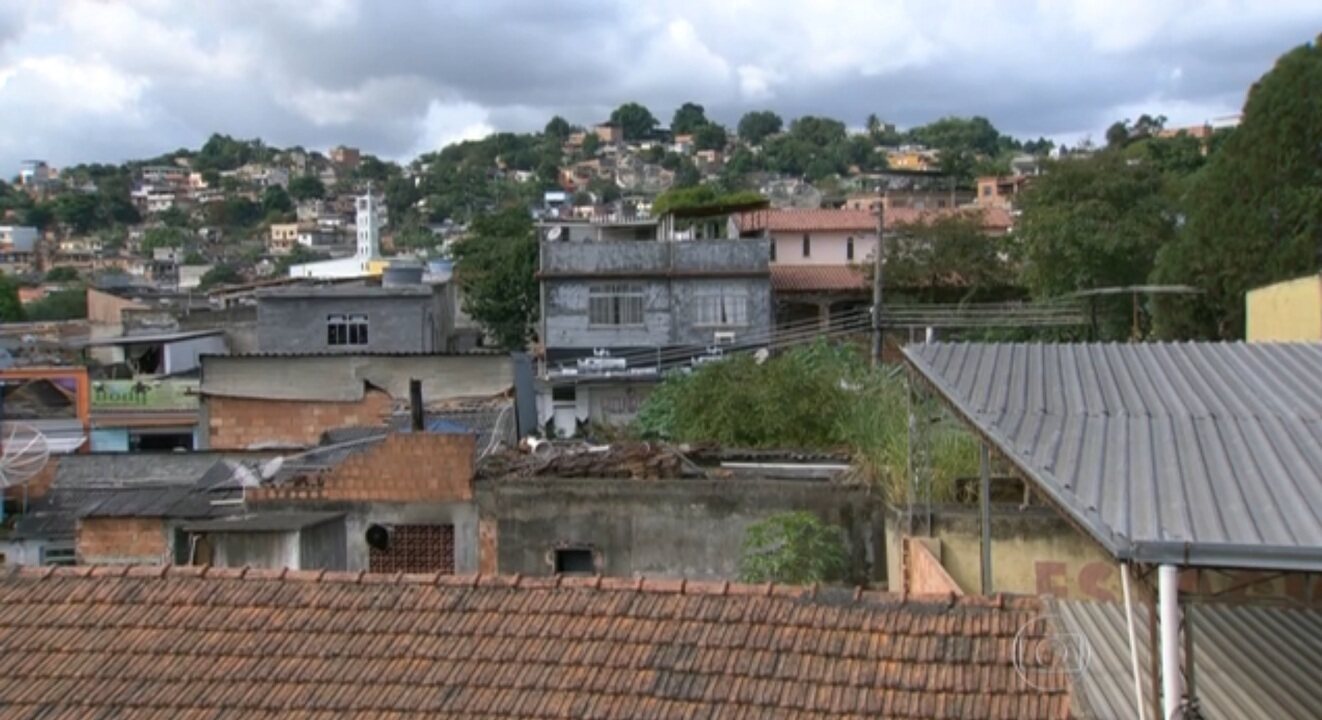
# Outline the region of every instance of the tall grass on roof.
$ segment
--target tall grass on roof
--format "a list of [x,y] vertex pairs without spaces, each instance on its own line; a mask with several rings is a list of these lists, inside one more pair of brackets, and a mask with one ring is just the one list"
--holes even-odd
[[[873,371],[855,347],[819,342],[789,351],[760,364],[751,355],[737,355],[702,367],[691,374],[671,376],[650,395],[639,412],[636,429],[644,436],[682,442],[713,442],[732,447],[847,450],[865,475],[885,491],[890,502],[901,503],[909,500],[908,443],[908,384],[902,375],[885,369]],[[952,423],[942,422],[929,429],[928,436],[934,502],[957,502],[955,479],[977,474],[977,446],[973,438]]]

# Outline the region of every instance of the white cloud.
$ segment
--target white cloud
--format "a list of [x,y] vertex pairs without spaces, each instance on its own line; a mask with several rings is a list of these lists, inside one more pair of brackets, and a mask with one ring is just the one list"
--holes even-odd
[[38,110],[46,122],[72,115],[102,116],[107,115],[138,115],[138,103],[150,81],[145,78],[128,75],[106,65],[79,61],[63,55],[26,58],[4,71],[5,81],[0,88],[0,105],[15,106]]
[[407,154],[399,159],[405,161],[413,157],[424,153],[437,151],[447,145],[465,140],[476,140],[491,134],[496,130],[488,123],[488,113],[479,106],[468,102],[446,103],[435,100],[429,103],[425,114],[419,124],[419,141]]

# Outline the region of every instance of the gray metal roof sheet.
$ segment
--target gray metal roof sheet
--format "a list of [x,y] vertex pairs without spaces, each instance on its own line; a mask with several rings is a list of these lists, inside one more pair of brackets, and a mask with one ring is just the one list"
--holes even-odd
[[189,522],[181,525],[182,530],[192,532],[280,532],[298,530],[343,517],[344,513],[334,512],[291,511],[259,513],[216,519]]
[[[1210,720],[1246,720],[1315,717],[1322,701],[1322,611],[1276,607],[1194,603],[1183,606],[1193,619],[1195,693],[1203,718]],[[1137,717],[1124,608],[1123,604],[1075,600],[1053,600],[1047,605],[1055,620],[1055,631],[1083,641],[1088,649],[1088,662],[1072,684],[1073,716],[1103,720]],[[1149,658],[1148,614],[1145,605],[1135,605],[1136,637],[1139,648],[1141,682],[1145,700],[1152,698]]]
[[907,347],[903,353],[912,367],[1013,464],[1120,559],[1208,566],[1322,570],[1322,344],[953,344],[937,343]]

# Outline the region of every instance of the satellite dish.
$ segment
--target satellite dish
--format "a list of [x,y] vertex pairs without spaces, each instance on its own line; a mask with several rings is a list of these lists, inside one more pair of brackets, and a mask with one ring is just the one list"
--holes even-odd
[[550,229],[547,234],[548,240],[554,241],[559,239],[564,229],[560,226],[555,226]]
[[23,423],[6,423],[7,427],[3,430],[3,444],[0,448],[0,487],[5,488],[20,486],[29,481],[44,469],[49,459],[50,449],[45,434],[33,427]]

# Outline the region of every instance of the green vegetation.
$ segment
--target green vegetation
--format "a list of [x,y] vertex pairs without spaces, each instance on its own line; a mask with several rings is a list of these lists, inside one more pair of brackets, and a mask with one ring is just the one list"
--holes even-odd
[[628,102],[615,109],[610,116],[609,121],[622,127],[625,140],[636,140],[649,136],[658,123],[656,119],[646,107],[636,102]]
[[318,177],[311,175],[305,175],[290,179],[288,193],[291,198],[297,201],[302,201],[325,198],[326,188]]
[[79,280],[79,274],[76,268],[68,266],[61,266],[50,269],[45,275],[44,281],[48,283],[60,283],[75,282]]
[[1227,136],[1189,184],[1183,208],[1188,221],[1174,241],[1160,248],[1152,278],[1161,283],[1188,283],[1207,292],[1198,298],[1162,298],[1156,302],[1155,321],[1158,333],[1164,337],[1242,339],[1244,330],[1244,293],[1254,287],[1319,271],[1318,243],[1322,235],[1322,166],[1316,149],[1322,148],[1322,95],[1315,91],[1322,86],[1322,39],[1286,53],[1249,92],[1240,126]]
[[467,313],[495,335],[502,347],[513,350],[526,347],[539,303],[537,273],[538,249],[530,216],[519,206],[479,217],[472,223],[469,235],[452,246],[458,266],[457,280],[464,294],[463,307]]
[[175,248],[182,247],[187,243],[188,235],[184,230],[170,227],[159,227],[147,230],[140,245],[142,254],[149,257],[153,254],[155,249],[168,247]]
[[24,319],[24,310],[18,295],[19,285],[15,279],[9,276],[0,274],[0,321],[7,322],[18,322]]
[[[713,442],[732,447],[817,449],[849,452],[865,473],[885,491],[893,503],[908,499],[908,391],[904,378],[870,368],[855,349],[821,342],[794,349],[761,363],[748,354],[735,355],[685,375],[672,375],[651,393],[638,414],[637,431],[644,436],[679,442]],[[949,425],[941,424],[928,429],[934,500],[943,501],[956,499],[956,478],[977,474],[977,450],[973,438]]]
[[770,582],[803,585],[843,580],[847,569],[847,558],[840,528],[824,523],[810,512],[798,511],[777,514],[749,526],[746,532],[740,562],[740,581],[752,583]]
[[694,187],[684,187],[666,191],[656,198],[652,206],[652,216],[659,217],[677,210],[698,210],[706,208],[717,210],[725,206],[737,206],[760,202],[765,202],[765,198],[756,192],[744,191],[726,193],[711,185],[701,185]]
[[759,145],[768,137],[783,131],[783,121],[780,116],[771,111],[752,111],[744,115],[740,120],[737,126],[737,132],[741,140],[752,145]]
[[[951,215],[903,226],[903,230],[887,236],[885,280],[888,287],[899,288],[908,298],[929,302],[965,302],[988,299],[989,291],[1005,289],[1014,282],[1014,267],[1008,259],[1013,247],[1011,239],[989,236],[982,228],[981,217],[974,213]],[[863,265],[868,278],[872,278],[873,266],[870,256]]]
[[30,303],[25,309],[26,319],[30,321],[55,321],[79,319],[87,318],[87,307],[86,290],[82,287],[76,287],[51,293],[40,300]]
[[[300,244],[294,246],[290,253],[277,261],[274,273],[278,278],[287,276],[291,267],[295,265],[321,261],[330,259],[330,255],[326,253],[312,250]],[[262,254],[258,248],[257,255]]]
[[234,265],[226,263],[221,263],[208,270],[200,279],[199,288],[204,291],[220,285],[237,284],[244,282],[244,277]]

